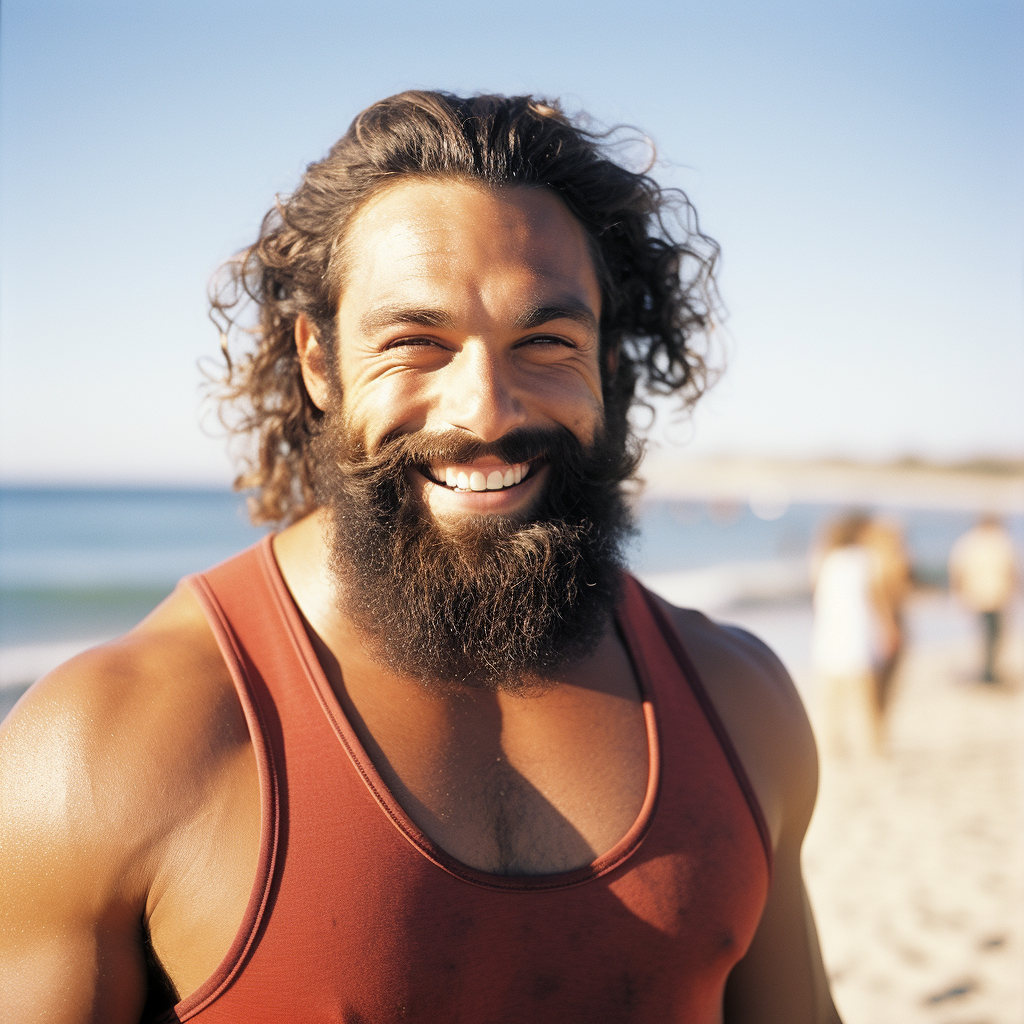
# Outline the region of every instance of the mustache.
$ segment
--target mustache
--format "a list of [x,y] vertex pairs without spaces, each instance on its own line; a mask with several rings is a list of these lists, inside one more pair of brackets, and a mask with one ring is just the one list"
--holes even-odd
[[[375,510],[392,529],[401,532],[403,523],[424,521],[424,510],[412,498],[410,468],[429,476],[431,466],[439,464],[464,464],[488,456],[510,464],[543,460],[548,470],[547,481],[537,503],[524,520],[522,516],[485,518],[499,533],[513,529],[527,521],[554,518],[573,522],[593,517],[595,510],[620,508],[619,486],[637,470],[643,445],[617,442],[599,429],[591,443],[585,445],[569,428],[558,424],[515,428],[494,441],[484,441],[463,430],[390,432],[369,451],[364,436],[339,417],[313,440],[315,457],[319,467],[313,489],[320,505],[331,506],[343,492],[346,505],[352,501]],[[476,530],[482,525],[474,519]]]
[[552,464],[569,468],[583,466],[587,451],[577,437],[564,427],[515,428],[498,439],[489,442],[467,436],[464,432],[454,429],[434,433],[420,432],[387,434],[371,453],[361,440],[352,440],[345,455],[345,471],[357,476],[398,474],[408,468],[424,469],[435,464],[465,464],[484,457],[492,457],[509,464],[544,459]]

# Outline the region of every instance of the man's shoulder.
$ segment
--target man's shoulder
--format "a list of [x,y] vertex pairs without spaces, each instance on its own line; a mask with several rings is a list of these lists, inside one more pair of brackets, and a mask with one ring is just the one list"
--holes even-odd
[[804,831],[816,797],[818,763],[815,743],[803,703],[786,668],[766,644],[746,629],[714,621],[700,611],[678,608],[658,599],[682,641],[753,785],[775,843],[784,830]]
[[695,665],[703,683],[717,704],[720,698],[735,696],[760,717],[767,716],[767,721],[775,730],[796,726],[802,733],[807,720],[802,702],[788,671],[771,648],[755,635],[741,627],[713,620],[701,611],[676,607],[658,598]]
[[204,776],[249,739],[245,721],[228,673],[200,607],[187,588],[181,587],[126,636],[83,653],[45,676],[28,691],[0,729],[0,759],[4,763],[3,811],[10,834],[60,847],[73,859],[76,850],[93,863],[105,858],[112,870],[126,867],[192,813],[204,787]]

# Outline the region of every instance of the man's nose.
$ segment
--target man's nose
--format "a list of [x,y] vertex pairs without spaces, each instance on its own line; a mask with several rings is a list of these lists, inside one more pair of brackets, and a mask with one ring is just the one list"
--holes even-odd
[[449,426],[468,431],[484,442],[497,440],[513,429],[526,424],[528,413],[514,379],[514,369],[508,365],[502,353],[492,351],[484,341],[466,343],[448,366],[444,375],[441,414]]

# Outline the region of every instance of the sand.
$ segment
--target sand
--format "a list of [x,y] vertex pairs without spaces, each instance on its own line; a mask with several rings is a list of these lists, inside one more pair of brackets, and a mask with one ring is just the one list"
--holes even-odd
[[[1008,680],[994,689],[972,681],[977,649],[969,639],[932,639],[912,647],[901,671],[890,715],[887,755],[877,762],[822,758],[819,802],[804,847],[805,874],[837,1006],[846,1024],[1021,1024],[1024,1017],[1024,640],[1018,631],[1005,648]],[[920,628],[949,612],[932,597],[913,609]],[[804,676],[799,680],[814,718],[818,717],[812,682]]]

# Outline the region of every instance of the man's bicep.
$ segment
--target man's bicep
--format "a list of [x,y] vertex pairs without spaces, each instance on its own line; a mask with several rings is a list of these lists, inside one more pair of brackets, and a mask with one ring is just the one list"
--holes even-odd
[[42,1021],[72,1024],[89,1021],[138,1021],[145,993],[145,963],[138,932],[138,914],[118,877],[124,877],[113,830],[94,820],[92,810],[101,798],[103,775],[90,772],[87,743],[83,737],[81,708],[64,699],[60,678],[31,692],[0,730],[0,836],[0,1020],[18,1022]]
[[731,974],[726,989],[724,1024],[838,1024],[839,1018],[832,1001],[819,947],[817,935],[800,868],[799,843],[783,843],[776,852],[775,871],[767,903],[750,949]]
[[[101,870],[91,871],[82,850],[67,843],[55,849],[52,830],[47,830],[46,813],[36,814],[22,807],[19,814],[10,814],[12,800],[6,800],[0,808],[4,836],[0,851],[0,1020],[14,1022],[46,1022],[50,1024],[84,1024],[88,1022],[138,1022],[145,997],[145,959],[132,907],[111,905],[100,879]],[[6,797],[18,789],[17,783],[5,782]]]
[[[0,1019],[21,1024],[84,1024],[94,1022],[138,1024],[145,999],[145,967],[140,945],[131,937],[96,925],[65,921],[25,921],[5,908],[4,915],[13,917],[14,930],[5,929],[0,952]],[[21,912],[30,908],[22,904]]]

